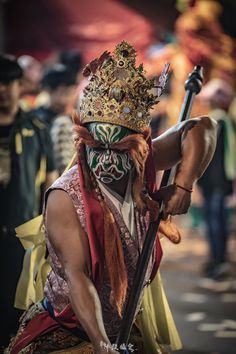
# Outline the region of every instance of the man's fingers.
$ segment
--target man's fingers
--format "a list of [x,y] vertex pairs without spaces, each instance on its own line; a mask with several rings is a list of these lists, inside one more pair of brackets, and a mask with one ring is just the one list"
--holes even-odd
[[168,216],[169,215],[178,215],[187,213],[187,212],[189,208],[190,204],[189,202],[184,200],[175,202],[171,200],[171,201],[164,206],[163,211],[163,219],[165,220]]

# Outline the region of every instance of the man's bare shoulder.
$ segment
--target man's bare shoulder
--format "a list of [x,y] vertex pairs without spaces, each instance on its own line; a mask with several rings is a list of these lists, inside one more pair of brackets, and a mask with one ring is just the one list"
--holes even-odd
[[72,201],[68,193],[63,190],[56,189],[49,192],[48,201],[46,212],[46,225],[48,237],[59,259],[64,267],[68,269],[80,269],[84,271],[89,263],[90,258],[88,241],[85,233],[81,226],[80,222]]
[[54,215],[57,219],[59,224],[62,221],[66,221],[64,220],[70,218],[68,219],[74,218],[78,219],[76,213],[73,203],[69,195],[66,191],[59,189],[54,189],[49,193],[47,201],[47,205],[46,210],[48,218],[49,217],[53,217]]

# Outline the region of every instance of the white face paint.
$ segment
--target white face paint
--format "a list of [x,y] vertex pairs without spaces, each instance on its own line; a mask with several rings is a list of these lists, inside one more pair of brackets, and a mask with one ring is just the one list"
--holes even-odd
[[109,148],[109,144],[120,141],[124,137],[130,134],[130,130],[126,128],[119,126],[110,124],[96,123],[92,123],[88,125],[89,132],[93,135],[94,139],[101,141],[104,144],[98,148],[93,148],[86,146],[87,157],[87,161],[90,168],[96,177],[98,179],[107,184],[121,179],[131,170],[132,166],[132,160],[128,152],[121,152],[113,150]]

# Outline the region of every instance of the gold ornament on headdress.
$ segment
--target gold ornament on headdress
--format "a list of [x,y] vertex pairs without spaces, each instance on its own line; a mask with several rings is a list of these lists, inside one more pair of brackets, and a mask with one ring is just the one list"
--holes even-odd
[[149,112],[152,106],[158,103],[166,83],[169,64],[166,64],[160,77],[149,80],[144,76],[144,72],[142,64],[136,67],[136,51],[128,42],[123,41],[116,46],[113,56],[108,52],[104,52],[99,58],[94,60],[86,66],[83,72],[84,76],[90,76],[90,81],[84,90],[80,106],[80,120],[82,124],[93,122],[101,122],[114,124],[126,127],[137,132],[142,132],[149,126],[151,118]]

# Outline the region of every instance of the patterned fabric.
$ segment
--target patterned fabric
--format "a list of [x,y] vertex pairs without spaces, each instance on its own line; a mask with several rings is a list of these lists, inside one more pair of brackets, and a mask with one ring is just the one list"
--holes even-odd
[[[140,215],[137,210],[135,211],[137,228],[137,238],[133,240],[119,212],[106,195],[105,200],[112,212],[119,226],[123,247],[124,257],[128,275],[129,287],[132,282],[136,267],[137,260],[141,250],[149,222],[148,214],[145,218]],[[45,294],[56,312],[61,312],[69,302],[69,291],[64,272],[62,266],[57,257],[49,240],[47,234],[46,236],[47,246],[51,257],[52,269],[48,277],[45,287]],[[81,224],[86,233],[86,226],[84,208],[79,183],[77,166],[74,166],[66,173],[54,183],[51,189],[61,189],[66,191],[71,198]],[[112,296],[109,282],[107,269],[105,267],[104,276],[104,281],[102,291],[99,295],[101,303],[105,328],[109,337],[115,336],[119,330],[120,324],[120,319],[116,310],[112,304]],[[145,282],[148,282],[155,257],[152,257],[146,276]]]
[[[40,336],[34,341],[21,350],[20,350],[19,354],[32,354],[30,353],[38,354],[49,353],[55,350],[60,350],[76,346],[83,341],[65,329],[61,328],[57,328],[48,333]],[[38,315],[45,311],[45,309],[41,302],[38,302],[30,307],[24,314],[21,319],[20,327],[16,336],[11,341],[8,348],[4,352],[4,354],[10,354],[12,348],[19,338],[29,322]]]
[[[81,340],[76,336],[67,330],[63,328],[56,328],[45,334],[38,337],[32,342],[28,345],[19,351],[18,354],[57,354],[61,353],[68,354],[95,354],[94,350],[91,344],[87,342]],[[10,354],[13,346],[29,322],[34,319],[45,310],[41,302],[38,302],[30,307],[25,313],[22,317],[20,327],[17,336],[12,339],[9,347],[5,349],[4,354]],[[130,339],[128,345],[127,345],[131,352],[135,352],[137,354],[145,354],[143,342],[140,332],[137,326],[135,324],[132,329]],[[115,343],[111,342],[112,346],[116,349],[115,347]],[[167,354],[169,353],[163,352]]]

